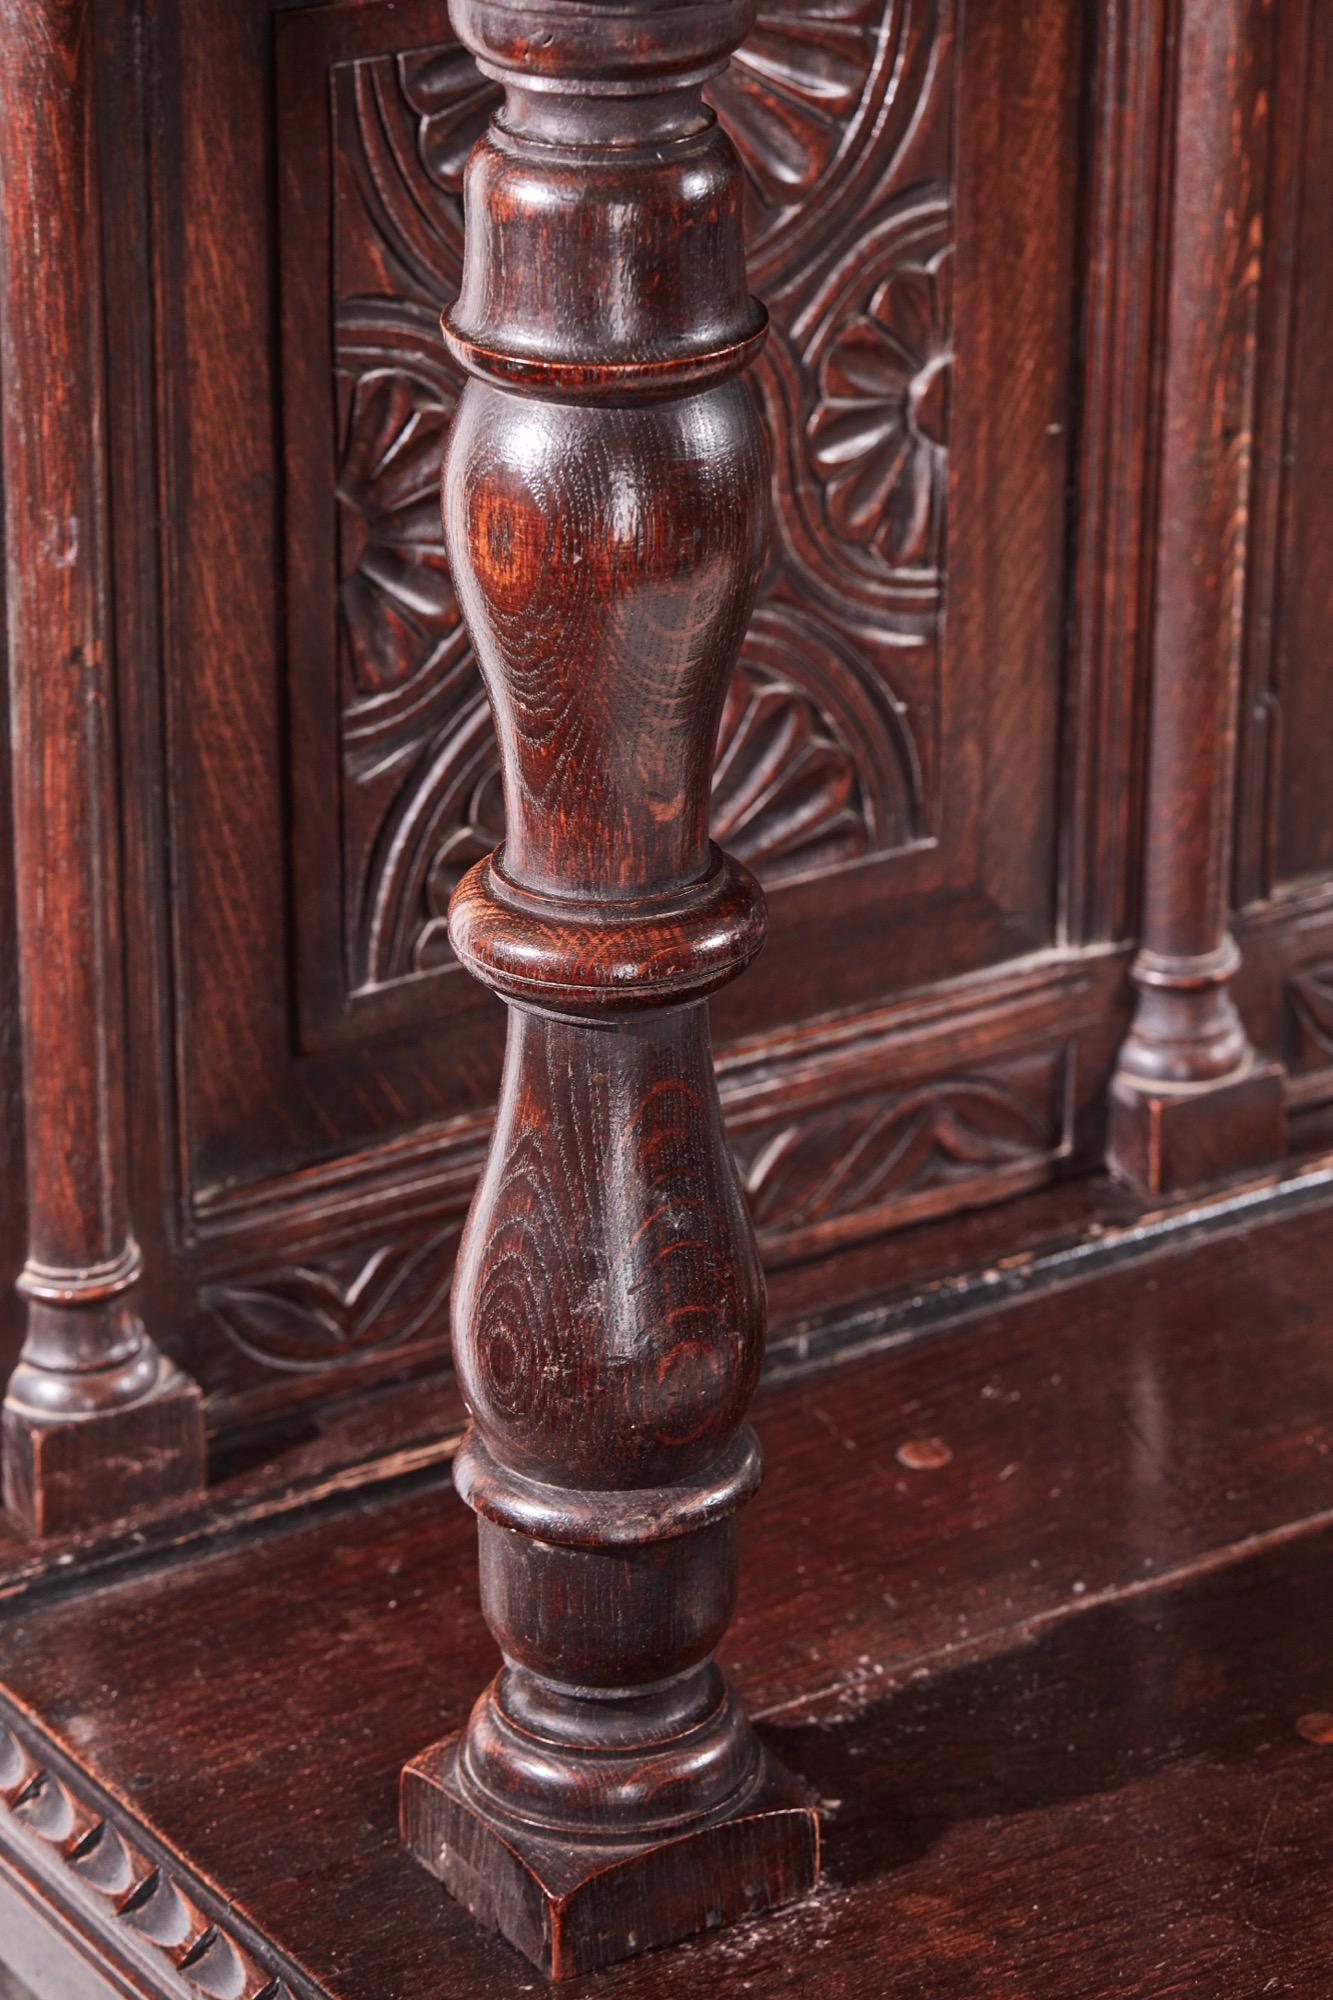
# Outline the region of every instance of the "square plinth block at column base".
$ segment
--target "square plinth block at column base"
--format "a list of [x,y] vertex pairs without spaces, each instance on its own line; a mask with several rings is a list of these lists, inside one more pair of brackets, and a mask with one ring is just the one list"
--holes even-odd
[[1279,1064],[1256,1064],[1239,1075],[1213,1084],[1172,1091],[1118,1074],[1111,1084],[1108,1158],[1114,1172],[1146,1195],[1166,1195],[1186,1191],[1280,1163],[1286,1151],[1286,1119],[1283,1072]]
[[492,1824],[459,1791],[455,1777],[460,1736],[432,1746],[404,1768],[401,1783],[401,1825],[404,1844],[480,1923],[499,1932],[550,1978],[560,1980],[785,1904],[810,1892],[818,1877],[820,1836],[817,1811],[806,1788],[768,1756],[759,1790],[735,1817],[641,1847],[578,1845]]
[[158,1387],[137,1402],[84,1417],[47,1417],[7,1402],[3,1411],[4,1499],[8,1512],[27,1532],[44,1539],[80,1532],[160,1508],[204,1490],[206,1450],[203,1398],[198,1386],[173,1368],[165,1368]]

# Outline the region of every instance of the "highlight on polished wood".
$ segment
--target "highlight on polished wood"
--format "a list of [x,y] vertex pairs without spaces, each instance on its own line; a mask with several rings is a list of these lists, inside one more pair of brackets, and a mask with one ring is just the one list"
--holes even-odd
[[1161,456],[1160,538],[1157,558],[1141,945],[1133,965],[1136,1011],[1111,1083],[1109,1156],[1114,1169],[1148,1195],[1171,1193],[1266,1165],[1285,1151],[1284,1077],[1279,1063],[1255,1053],[1233,991],[1242,960],[1231,925],[1238,728],[1245,632],[1245,579],[1260,363],[1259,277],[1267,250],[1264,225],[1270,94],[1265,87],[1271,11],[1264,0],[1183,0],[1179,62],[1192,83],[1178,107]]
[[1332,1936],[1328,1554],[1333,1262],[1333,396],[1333,6],[1296,0],[8,0],[0,9],[0,1387],[0,1988],[42,2000],[522,2000],[551,1976],[616,2000],[968,2000],[1323,1992]]
[[735,1515],[760,1479],[759,1446],[744,1417],[762,1362],[766,1297],[753,1232],[720,1118],[705,1002],[760,949],[764,919],[759,885],[708,839],[709,774],[724,697],[755,595],[766,540],[768,463],[757,413],[741,374],[764,338],[767,317],[746,288],[739,161],[700,94],[754,17],[750,2],[587,9],[454,0],[455,28],[506,98],[468,164],[464,280],[445,337],[469,377],[450,434],[442,487],[449,558],[495,713],[505,785],[506,839],[456,889],[449,917],[453,949],[509,1006],[509,1042],[492,1146],[461,1246],[452,1302],[455,1363],[472,1422],[455,1464],[456,1487],[478,1516],[484,1610],[506,1663],[459,1736],[423,1752],[402,1775],[403,1837],[455,1895],[557,1979],[783,1902],[810,1889],[819,1863],[814,1803],[764,1750],[713,1657],[735,1603]]
[[143,1260],[129,1216],[120,843],[101,350],[101,247],[94,98],[95,51],[81,9],[19,5],[0,27],[0,135],[6,208],[0,234],[0,325],[12,800],[28,1253],[17,1286],[26,1306],[25,1339],[3,1400],[3,1492],[11,1517],[39,1537],[68,1534],[196,1495],[204,1481],[204,1405],[198,1388],[158,1351],[135,1307]]

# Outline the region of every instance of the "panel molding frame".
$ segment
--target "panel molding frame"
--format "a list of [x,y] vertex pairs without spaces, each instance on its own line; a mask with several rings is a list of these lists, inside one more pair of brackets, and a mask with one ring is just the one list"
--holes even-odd
[[[198,254],[191,252],[179,219],[199,191],[199,230],[216,228],[218,215],[244,208],[262,179],[282,195],[284,164],[276,127],[275,37],[318,15],[348,50],[371,49],[394,7],[332,4],[316,8],[276,6],[260,21],[248,5],[220,28],[214,68],[237,88],[263,90],[269,129],[243,142],[236,138],[207,160],[204,133],[189,139],[171,87],[186,64],[198,92],[206,62],[190,30],[203,0],[185,0],[181,19],[160,0],[142,0],[154,61],[147,74],[164,103],[146,107],[145,159],[132,171],[141,176],[154,267],[144,276],[156,316],[156,355],[136,358],[157,395],[156,511],[161,523],[161,685],[135,682],[134,706],[143,710],[134,754],[144,802],[137,852],[146,856],[158,833],[151,821],[160,806],[168,818],[151,899],[176,897],[176,913],[152,918],[164,935],[136,945],[135,1005],[154,1004],[161,1017],[161,1035],[135,1116],[140,1182],[162,1213],[147,1226],[158,1231],[155,1275],[174,1353],[205,1349],[212,1391],[226,1404],[263,1401],[274,1385],[254,1375],[226,1377],[214,1362],[217,1321],[200,1308],[200,1295],[327,1259],[345,1260],[355,1248],[400,1240],[403,1231],[436,1229],[463,1211],[484,1148],[500,1025],[497,1012],[459,979],[460,1009],[449,1025],[457,1047],[451,1062],[466,1079],[467,1100],[445,1105],[412,1044],[414,995],[398,1020],[389,1013],[374,1041],[374,1075],[365,1088],[373,1116],[388,1124],[387,1104],[407,1105],[422,1123],[380,1138],[342,1132],[324,1114],[324,1101],[332,1102],[349,1049],[336,1039],[319,1055],[305,1054],[285,927],[301,920],[289,884],[264,883],[262,920],[242,909],[244,885],[221,881],[221,898],[237,902],[218,934],[229,939],[226,952],[200,951],[189,928],[227,852],[191,858],[195,746],[210,727],[230,729],[238,744],[251,735],[259,746],[257,774],[246,780],[262,797],[260,818],[276,853],[283,851],[284,791],[292,765],[292,716],[286,711],[282,662],[235,656],[257,701],[226,708],[220,686],[206,716],[191,715],[202,627],[198,611],[189,611],[191,541],[221,534],[228,498],[242,504],[235,533],[254,537],[263,554],[238,612],[246,634],[255,633],[284,599],[280,556],[287,500],[282,487],[280,419],[275,437],[239,437],[196,523],[190,519],[184,425],[190,414],[180,373],[182,312],[208,333],[194,367],[213,371],[207,390],[224,416],[252,354],[273,367],[284,297],[262,243],[236,242],[229,251],[226,287],[239,286],[248,303],[237,321],[216,291],[206,301]],[[1055,838],[1070,809],[1055,776],[1088,709],[1073,700],[1074,655],[1062,637],[1074,587],[1069,550],[1062,541],[1049,603],[1042,599],[1043,643],[1065,680],[1057,692],[1053,673],[1042,678],[1052,707],[1041,727],[1051,738],[1038,761],[1052,773],[1049,798],[1042,798],[1043,831],[1031,839],[1044,858],[1023,888],[998,822],[961,869],[928,824],[913,843],[895,851],[887,868],[880,856],[847,860],[845,875],[871,874],[860,911],[848,926],[828,907],[827,876],[798,874],[775,895],[774,941],[753,982],[718,1007],[723,1095],[738,1135],[754,1134],[800,1092],[803,1118],[812,1119],[873,1095],[923,1086],[934,1076],[947,1089],[971,1066],[948,1063],[948,1038],[973,1033],[998,1062],[1020,1061],[1043,1032],[1057,1037],[1069,1069],[1068,1106],[1060,1131],[1021,1164],[1006,1160],[961,1178],[946,1190],[913,1188],[933,1206],[962,1208],[995,1200],[1096,1162],[1099,1139],[1094,1084],[1107,1062],[1121,1006],[1122,967],[1094,922],[1077,935],[1060,917],[1072,848],[1068,831]],[[940,770],[955,758],[967,791],[981,763],[1010,772],[1005,795],[1010,811],[1031,777],[1020,693],[1031,662],[1022,645],[1005,644],[995,654],[1000,670],[990,675],[974,674],[975,692],[941,712],[933,755]],[[985,92],[1003,55],[1004,23],[998,16],[960,35],[951,86],[953,216],[955,241],[961,228],[957,196],[960,172],[979,174],[1001,146],[999,102]],[[207,1079],[226,1040],[221,1019],[201,1038],[188,991],[192,980],[248,980],[247,964],[257,965],[266,983],[248,1019],[233,1005],[226,1018],[241,1035],[244,1073],[225,1146],[207,1135],[222,1092]],[[880,969],[860,979],[861,995],[829,1017],[806,1020],[794,1031],[765,1024],[762,996],[840,949],[853,967],[874,951]],[[1058,92],[1049,117],[1072,131],[1087,92],[1108,90],[1102,66],[1110,59],[1064,22],[1041,38],[1026,85]],[[1079,196],[1047,179],[1044,193],[1030,197],[1038,214],[1057,217],[1060,244],[1041,251],[1038,289],[1083,278],[1088,239],[1083,179],[1092,168],[1074,150],[1065,173],[1079,176]],[[776,1262],[820,1254],[821,1245],[861,1241],[911,1218],[897,1193],[891,1200],[829,1216],[829,1228],[802,1223],[802,1237],[776,1225],[766,1232],[766,1253]],[[1064,424],[1082,385],[1074,366],[1077,301],[1069,291],[1069,337],[1043,363],[1052,424]],[[1107,318],[1099,380],[1108,393],[1114,382],[1122,320],[1130,348],[1144,333],[1136,291],[1130,301],[1095,306]],[[412,1341],[357,1360],[335,1380],[350,1387],[402,1368],[409,1371],[442,1347]],[[989,285],[987,313],[998,321],[969,365],[974,373],[991,371],[1003,337],[1019,338],[1019,324],[999,324],[999,305],[1021,297],[1020,272]],[[809,266],[807,311],[836,292],[839,265],[854,238],[848,227]],[[1136,22],[1155,18],[1165,0],[1116,0],[1120,61],[1133,51]],[[155,558],[139,545],[146,611],[135,614],[154,651]],[[1104,103],[1102,122],[1128,150],[1148,145],[1140,127]],[[939,946],[941,894],[951,895],[947,977],[927,985]],[[1002,427],[970,451],[972,473],[998,463],[1007,445]],[[1043,444],[1046,460],[1062,467],[1060,511],[1073,448],[1068,428]],[[887,1007],[873,996],[892,938],[893,971],[906,987]],[[962,794],[946,802],[948,831],[962,843],[974,833]],[[180,147],[188,186],[183,197],[163,185],[163,172]],[[900,147],[907,182],[931,182],[912,165],[917,134],[907,131]],[[946,626],[945,643],[963,663],[970,643],[962,620]],[[1063,59],[1075,34],[1083,71],[1066,79]],[[417,14],[445,23],[444,0],[419,0]],[[306,283],[327,286],[320,254],[304,265]],[[120,510],[127,524],[151,514],[140,498]],[[964,222],[976,230],[985,219],[975,191]],[[1115,198],[1126,204],[1121,229],[1131,233],[1130,198],[1116,182]],[[292,1377],[293,1394],[313,1393],[323,1378],[313,1371],[304,1387]],[[277,401],[275,375],[258,393],[270,410]],[[944,34],[954,33],[953,8],[940,0]],[[1089,957],[1060,943],[1061,936],[1095,947]],[[1013,491],[1013,466],[989,491]],[[1138,103],[1149,91],[1147,68],[1137,74]],[[141,0],[115,0],[129,22]],[[1133,428],[1132,417],[1116,414],[1117,438]],[[171,777],[164,806],[158,756]],[[148,710],[161,702],[161,741]],[[1093,782],[1078,797],[1097,811]],[[213,1103],[196,1102],[200,1076]],[[318,374],[322,355],[312,350],[306,362]],[[277,1074],[280,1088],[264,1090],[263,1077]],[[324,77],[307,86],[323,101]],[[1021,172],[1021,161],[1009,161],[1008,182]],[[789,283],[785,268],[777,271],[777,290]],[[1100,658],[1111,660],[1115,647],[1107,641]],[[891,902],[892,924],[884,922],[884,901]],[[330,418],[327,449],[332,452],[334,425]],[[279,966],[285,985],[275,991]]]
[[1281,600],[1283,574],[1292,559],[1290,524],[1294,376],[1299,319],[1296,277],[1309,176],[1309,126],[1315,87],[1315,0],[1280,0],[1270,27],[1268,78],[1274,101],[1265,161],[1264,250],[1256,394],[1257,409],[1250,469],[1240,716],[1234,813],[1232,898],[1236,908],[1319,893],[1316,878],[1281,879],[1281,758],[1286,719],[1282,683],[1286,640]]
[[[859,1140],[862,1172],[818,1202],[818,1214],[759,1210],[758,1233],[765,1266],[772,1271],[873,1239],[913,1221],[1001,1202],[1098,1162],[1105,1086],[1129,1014],[1128,951],[1107,946],[1075,954],[1037,954],[994,976],[974,977],[894,1001],[873,1012],[798,1026],[722,1050],[717,1065],[725,1121],[745,1175],[776,1142],[818,1155],[824,1130],[844,1118]],[[229,1425],[268,1405],[279,1374],[299,1401],[339,1385],[352,1388],[448,1360],[445,1311],[410,1337],[356,1319],[357,1306],[396,1269],[461,1228],[490,1129],[486,1116],[418,1133],[350,1160],[248,1186],[219,1186],[197,1207],[188,1256],[193,1311],[212,1327],[210,1387],[224,1399]],[[269,1323],[267,1338],[294,1350],[275,1370],[236,1338],[238,1314]],[[975,1133],[955,1146],[953,1127],[934,1148],[928,1130],[933,1099]],[[217,1335],[235,1350],[220,1380]],[[900,1172],[896,1157],[909,1135],[915,1151]],[[353,1327],[343,1346],[335,1332]]]

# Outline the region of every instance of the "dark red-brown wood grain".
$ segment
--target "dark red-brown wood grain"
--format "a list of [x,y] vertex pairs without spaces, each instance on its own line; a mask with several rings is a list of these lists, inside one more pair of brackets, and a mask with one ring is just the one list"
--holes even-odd
[[558,1979],[801,1896],[814,1884],[819,1844],[813,1808],[771,1761],[713,1660],[735,1600],[735,1513],[759,1481],[759,1450],[743,1420],[762,1365],[765,1301],[757,1248],[719,1107],[705,1002],[763,943],[759,885],[709,840],[709,784],[719,723],[765,558],[769,467],[758,409],[743,374],[762,344],[768,319],[745,282],[741,164],[701,94],[755,18],[748,0],[593,11],[454,0],[453,25],[506,97],[467,164],[463,280],[444,335],[469,379],[455,410],[443,472],[444,535],[454,584],[491,701],[504,779],[505,843],[464,877],[450,904],[452,948],[511,1010],[492,1144],[460,1245],[452,1295],[453,1357],[471,1424],[454,1465],[456,1485],[478,1515],[483,1605],[505,1664],[459,1737],[412,1760],[402,1776],[403,1839],[455,1895]]
[[[743,1589],[723,1654],[770,1744],[798,1767],[824,1800],[827,1877],[817,1896],[788,1912],[575,1981],[573,1994],[652,2000],[683,1992],[899,2000],[995,1992],[1035,2000],[1178,2000],[1318,1991],[1333,1938],[1324,1884],[1333,1795],[1316,1717],[1333,1712],[1328,1604],[1333,1366],[1327,1328],[1333,1252],[1325,1207],[1268,1228],[1241,1227],[916,1343],[761,1392],[755,1411],[770,1471],[744,1522]],[[14,1607],[0,1625],[3,1718],[85,1793],[100,1784],[123,1802],[117,1824],[150,1823],[184,1896],[272,1972],[294,1964],[335,2000],[519,2000],[538,1975],[498,1940],[485,1938],[399,1846],[391,1820],[399,1762],[433,1732],[461,1724],[493,1650],[469,1571],[472,1523],[445,1491],[354,1504],[186,1563],[156,1564],[97,1591]],[[127,1926],[106,1913],[100,1926],[110,1963],[128,1950]],[[924,1470],[903,1463],[924,1439],[945,1447]],[[0,1811],[7,1855],[24,1840]],[[149,1991],[180,1992],[161,1971]]]
[[103,383],[102,250],[95,100],[97,49],[87,5],[27,5],[13,7],[0,33],[0,110],[4,211],[0,240],[0,359],[13,832],[26,1178],[26,1260],[17,1284],[25,1305],[25,1340],[3,1404],[5,1505],[35,1534],[58,1533],[197,1491],[204,1472],[200,1393],[159,1352],[139,1317],[136,1289],[143,1268],[129,1206],[117,737]]
[[1150,1195],[1205,1182],[1220,1170],[1269,1160],[1283,1149],[1283,1078],[1277,1065],[1257,1059],[1232,993],[1240,956],[1229,923],[1232,896],[1239,694],[1244,643],[1266,222],[1274,10],[1266,0],[1187,4],[1180,15],[1162,419],[1142,937],[1133,973],[1139,996],[1112,1087],[1111,1159],[1124,1175]]
[[[705,1518],[753,1477],[739,1414],[755,1370],[759,1244],[782,1366],[950,1325],[939,1358],[859,1359],[836,1395],[778,1392],[745,1599],[722,1656],[799,1774],[844,1797],[847,1903],[610,1976],[607,1990],[650,1991],[663,1963],[787,1990],[834,1950],[842,1984],[1021,1992],[1318,1990],[1321,1715],[1314,1531],[1326,1501],[1320,1202],[1333,1113],[1327,341],[1332,14],[1315,0],[773,2],[706,93],[741,162],[636,205],[619,152],[580,176],[579,255],[522,255],[520,138],[488,188],[510,237],[463,282],[463,163],[501,96],[459,44],[444,0],[17,0],[0,23],[6,769],[0,861],[0,1346],[6,1378],[26,1331],[48,1391],[127,1390],[158,1348],[188,1379],[99,1423],[34,1426],[12,1393],[0,1600],[41,1630],[13,1670],[88,1789],[149,1790],[190,1862],[136,1848],[139,1931],[69,1866],[97,1816],[21,1763],[3,1768],[45,1873],[24,1929],[47,1951],[67,1892],[105,1965],[141,1953],[141,1990],[262,1992],[272,1977],[232,1898],[349,1994],[521,1979],[393,1844],[394,1770],[464,1718],[496,1655],[470,1597],[475,1542],[440,1481],[462,1423],[445,1303],[492,1128],[505,1015],[460,959],[526,1002],[546,982],[502,1129],[504,1230],[548,1250],[496,1428],[522,1473],[462,1461],[492,1544],[543,1521],[547,1472],[578,1464],[536,1592],[488,1560],[493,1619],[539,1650],[589,1540],[670,1522],[685,1464]],[[648,1488],[598,1487],[606,1458],[541,1370],[557,1352],[588,1391],[600,1332],[680,1303],[641,1238],[629,1307],[590,1332],[578,1285],[652,1189],[642,1149],[709,1206],[687,1291],[736,1334],[587,1409]],[[472,631],[523,675],[513,714],[541,713],[544,652],[588,697],[510,753],[510,803],[433,491],[448,435],[493,453],[517,391],[552,472],[549,509],[478,503]],[[1305,1215],[1250,1245],[1141,1271],[1095,1292],[1040,1289],[1192,1235],[1191,1204],[1244,1167],[1231,1214]],[[687,1652],[723,1621],[718,1561],[689,1572],[574,1628]],[[595,439],[615,435],[637,482],[672,495],[628,551],[587,540]],[[828,1716],[915,1659],[955,1692],[888,1712],[829,1759]],[[759,908],[741,873],[707,876],[707,828],[763,884],[769,944],[711,1004],[719,1103],[695,992],[757,945]],[[622,1121],[649,1079],[692,1078],[688,1118]],[[563,651],[543,591],[577,553],[589,574]],[[583,147],[615,127],[563,91],[534,112]],[[740,394],[710,377],[745,360],[769,459],[762,483]],[[132,1568],[152,1549],[165,1568],[63,1608],[47,1595]],[[684,516],[717,583],[705,612],[680,570]],[[397,1634],[389,1564],[435,1600]],[[449,892],[507,832],[509,865],[471,878],[446,942]],[[995,1374],[979,1312],[1019,1291]],[[484,423],[457,417],[467,365],[493,376]],[[588,989],[624,1023],[589,1065]],[[64,1274],[52,1299],[10,1284],[28,1258]],[[680,677],[679,715],[637,673],[665,657]],[[214,1462],[200,1490],[195,1381],[205,1395]],[[768,342],[744,303],[736,201]],[[533,330],[551,299],[566,347],[546,352]],[[705,228],[667,230],[691,198],[717,210]],[[996,1712],[1023,1727],[995,1777]],[[153,1477],[195,1489],[152,1518]],[[1010,1426],[1033,1412],[1032,1479]],[[1111,1708],[1105,1762],[1084,1711]],[[1308,1181],[1279,1189],[1288,1142]]]
[[[1124,0],[1095,24],[1075,8],[850,0],[834,17],[768,19],[729,75],[709,86],[743,167],[747,243],[775,328],[752,372],[770,442],[775,533],[724,704],[713,819],[765,883],[770,944],[714,1004],[724,1112],[768,1265],[846,1295],[830,1254],[897,1286],[898,1231],[1081,1175],[1105,1157],[1107,1087],[1128,1028],[1153,712],[1167,719],[1223,655],[1237,745],[1233,815],[1225,700],[1208,759],[1191,764],[1189,727],[1164,782],[1192,824],[1213,812],[1198,920],[1225,924],[1229,876],[1243,964],[1229,983],[1262,1070],[1280,1057],[1297,1110],[1318,1110],[1333,1076],[1333,957],[1317,772],[1322,728],[1318,343],[1322,188],[1307,164],[1319,156],[1327,22],[1306,0],[1212,11],[1171,34],[1165,0]],[[44,257],[8,401],[84,429],[98,419],[76,474],[103,527],[97,616],[114,712],[120,975],[105,998],[132,1026],[120,1197],[144,1254],[139,1309],[154,1338],[203,1387],[211,1426],[246,1451],[269,1425],[319,1426],[331,1401],[440,1369],[448,1350],[443,1308],[486,1141],[503,1040],[501,1011],[466,976],[443,938],[449,889],[503,830],[496,746],[429,492],[463,372],[437,337],[462,277],[462,161],[498,97],[460,49],[442,0],[268,8],[113,0],[93,9],[24,7],[7,24],[4,60],[26,103],[28,67],[78,33],[82,68],[62,70],[50,172],[87,190],[70,257]],[[1190,1184],[1277,1149],[1270,1084],[1212,1095],[1199,1113]],[[1,1087],[14,1198],[1,1241],[15,1273],[27,1235],[17,1006],[7,1011]],[[902,435],[895,389],[853,391],[858,355],[889,369],[896,342],[924,428]],[[26,557],[9,585],[11,654],[30,660]],[[1042,1227],[1040,1202],[1014,1207],[1013,1241],[1029,1247]],[[75,612],[53,596],[38,651]],[[2,1337],[7,1368],[24,1326],[12,1302]],[[1182,483],[1159,539],[1163,480]],[[1162,864],[1185,897],[1195,865]]]

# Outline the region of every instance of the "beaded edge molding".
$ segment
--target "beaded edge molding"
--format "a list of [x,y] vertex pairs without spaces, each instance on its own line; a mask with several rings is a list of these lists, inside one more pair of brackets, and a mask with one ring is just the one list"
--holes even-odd
[[163,1966],[206,2000],[306,2000],[322,1991],[302,1979],[299,1985],[262,1964],[248,1944],[203,1908],[199,1886],[182,1887],[185,1869],[170,1869],[153,1855],[143,1830],[114,1823],[113,1807],[84,1797],[68,1775],[51,1769],[52,1760],[20,1738],[11,1721],[0,1716],[0,1835],[9,1832],[20,1855],[31,1855],[49,1879],[53,1863],[56,1880],[82,1912],[110,1920],[107,1937],[160,1955]]

